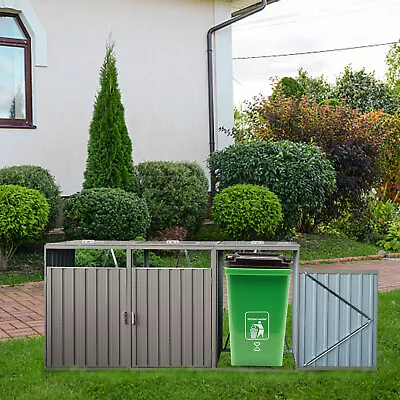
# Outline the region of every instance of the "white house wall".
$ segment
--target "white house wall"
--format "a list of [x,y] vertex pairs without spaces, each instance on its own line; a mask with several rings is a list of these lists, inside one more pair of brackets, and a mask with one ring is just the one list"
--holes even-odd
[[[150,160],[194,160],[204,166],[209,151],[208,128],[206,38],[208,28],[230,17],[231,5],[225,2],[214,4],[213,0],[31,0],[12,3],[29,3],[36,13],[47,35],[47,66],[34,66],[34,123],[38,129],[0,129],[0,167],[24,164],[40,165],[49,169],[61,186],[64,195],[69,195],[81,189],[87,154],[88,131],[99,79],[99,70],[103,60],[107,38],[111,35],[115,42],[119,82],[126,114],[126,121],[133,145],[135,163]],[[216,33],[217,125],[229,125],[232,121],[232,86],[230,29]],[[225,145],[218,135],[217,146]]]
[[[226,135],[225,130],[219,131],[219,126],[230,130],[233,126],[233,107],[232,103],[233,95],[233,84],[232,79],[233,75],[232,56],[232,43],[231,26],[216,32],[214,41],[215,75],[215,111],[216,121],[215,138],[216,144],[215,148],[219,150],[233,143],[233,138]],[[224,21],[230,19],[231,10],[224,5],[219,4],[215,4],[215,13],[217,21]]]

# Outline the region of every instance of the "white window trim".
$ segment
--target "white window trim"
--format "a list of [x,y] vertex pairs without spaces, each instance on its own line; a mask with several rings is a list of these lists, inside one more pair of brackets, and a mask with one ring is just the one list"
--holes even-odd
[[47,67],[47,34],[34,9],[29,0],[0,0],[0,10],[5,12],[18,13],[20,17],[31,37],[32,45],[32,65],[39,67]]

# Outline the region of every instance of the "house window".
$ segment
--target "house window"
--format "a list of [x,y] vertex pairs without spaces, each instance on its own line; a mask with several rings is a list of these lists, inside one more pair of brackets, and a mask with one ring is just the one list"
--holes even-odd
[[32,121],[32,93],[31,70],[31,40],[29,35],[18,15],[14,14],[0,13],[0,127],[15,128],[34,128]]

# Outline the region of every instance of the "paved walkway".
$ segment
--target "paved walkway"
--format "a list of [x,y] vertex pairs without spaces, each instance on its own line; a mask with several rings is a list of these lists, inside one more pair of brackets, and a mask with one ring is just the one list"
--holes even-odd
[[[27,336],[35,336],[44,334],[44,282],[37,282],[12,287],[6,286],[0,286],[0,340],[3,341],[13,338],[19,338]],[[313,265],[308,265],[300,269],[303,270],[347,270],[362,271],[367,270],[378,270],[378,291],[386,291],[400,289],[400,259],[394,260],[384,259],[380,260]],[[224,285],[224,304],[226,307],[226,285]]]
[[34,283],[29,283],[12,287],[8,286],[0,286],[0,339],[3,341],[12,338],[19,338],[27,336],[44,335],[44,282]]

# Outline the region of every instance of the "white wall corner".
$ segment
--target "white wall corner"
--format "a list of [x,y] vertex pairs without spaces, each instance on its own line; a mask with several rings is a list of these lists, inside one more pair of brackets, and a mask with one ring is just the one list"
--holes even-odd
[[18,12],[32,39],[32,48],[33,64],[36,66],[47,66],[47,34],[41,22],[29,0],[0,0],[0,9],[4,9],[8,11]]
[[[232,137],[228,137],[224,132],[219,132],[219,128],[232,129],[234,121],[233,110],[233,89],[232,42],[231,26],[229,26],[215,33],[215,49],[214,53],[215,69],[215,105],[216,125],[215,129],[216,149],[220,150],[233,143]],[[215,25],[231,18],[231,4],[221,3],[216,1],[214,7]]]

